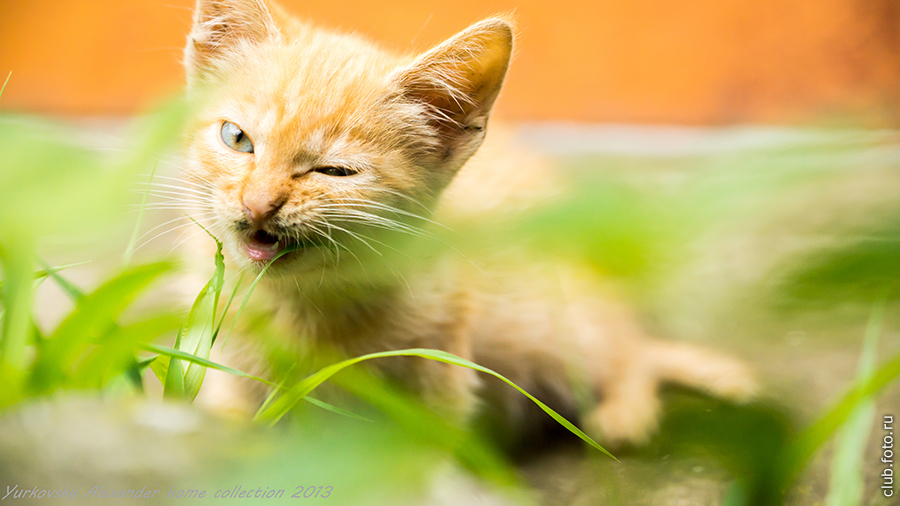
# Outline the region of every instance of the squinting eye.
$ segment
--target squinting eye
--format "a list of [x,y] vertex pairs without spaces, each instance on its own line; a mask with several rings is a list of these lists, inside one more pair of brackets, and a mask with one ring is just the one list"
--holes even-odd
[[314,171],[330,176],[335,176],[339,177],[355,175],[358,171],[344,167],[321,167],[314,170]]
[[233,123],[224,120],[221,130],[221,137],[226,146],[238,152],[253,153],[254,149],[252,142],[242,129]]

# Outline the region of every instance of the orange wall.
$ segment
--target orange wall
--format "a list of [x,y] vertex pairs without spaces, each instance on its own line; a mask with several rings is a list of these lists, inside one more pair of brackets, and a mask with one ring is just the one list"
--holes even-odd
[[[395,48],[425,48],[478,19],[496,12],[516,12],[521,30],[517,54],[500,107],[505,116],[520,119],[566,119],[592,121],[709,123],[743,121],[788,122],[859,113],[890,123],[900,110],[900,4],[894,0],[559,0],[555,1],[519,0],[399,0],[392,2],[282,0],[289,10],[327,26],[358,31]],[[181,85],[180,51],[190,26],[192,0],[0,0],[0,74],[14,73],[0,104],[6,110],[76,114],[120,114],[134,111]]]

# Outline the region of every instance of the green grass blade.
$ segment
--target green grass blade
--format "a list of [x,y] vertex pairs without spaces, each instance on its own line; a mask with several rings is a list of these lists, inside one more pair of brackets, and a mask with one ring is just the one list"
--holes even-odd
[[[73,264],[67,264],[55,267],[51,267],[45,261],[41,260],[41,264],[46,268],[38,272],[39,279],[52,278],[63,290],[69,297],[72,301],[76,303],[84,297],[84,293],[75,285],[66,278],[59,274],[61,271],[74,266],[83,265],[90,262],[84,262]],[[129,364],[127,374],[134,387],[139,391],[143,392],[143,385],[141,377],[141,372],[153,360],[147,360],[139,363],[133,355],[133,345],[129,353],[132,355],[128,360]],[[122,331],[115,324],[112,330]],[[109,362],[103,362],[100,367],[106,367]],[[99,381],[103,383],[103,377]],[[162,378],[160,382],[165,382]]]
[[10,71],[2,87],[0,87],[0,97],[2,97],[4,91],[11,77],[12,73],[12,71]]
[[128,366],[123,376],[127,379],[131,387],[135,389],[137,392],[144,393],[144,388],[142,374],[143,370],[138,363],[134,355],[134,350],[132,349],[128,362]]
[[32,286],[34,277],[33,260],[30,243],[27,239],[18,244],[0,245],[0,258],[5,276],[5,284],[0,295],[5,312],[2,322],[2,335],[0,335],[0,367],[9,367],[17,374],[23,372],[26,366],[26,347],[32,332],[33,323],[32,316],[33,291]]
[[[870,435],[875,412],[874,400],[871,394],[861,399],[859,404],[854,408],[847,421],[843,426],[838,437],[838,443],[832,461],[829,490],[825,502],[826,506],[855,506],[861,504],[864,486],[863,459],[866,443]],[[884,314],[884,301],[874,305],[866,330],[863,348],[860,359],[857,381],[866,383],[874,372],[878,346]]]
[[134,375],[140,376],[136,369],[135,352],[141,342],[148,342],[177,330],[181,320],[180,315],[167,313],[137,322],[115,327],[95,346],[89,347],[83,355],[73,364],[70,381],[72,387],[82,389],[103,389],[123,377],[127,377],[131,382]]
[[243,300],[233,320],[227,336],[222,346],[224,347],[234,330],[237,322],[248,302],[257,285],[262,278],[269,267],[282,256],[292,251],[292,249],[286,248],[279,253],[267,264],[263,268],[254,280]]
[[166,261],[130,268],[106,282],[89,295],[82,296],[77,307],[60,325],[50,338],[62,343],[67,338],[82,339],[86,335],[94,334],[102,327],[106,327],[114,323],[119,314],[136,298],[138,294],[164,274],[170,271],[174,265]]
[[409,349],[374,353],[346,360],[326,367],[301,381],[281,397],[272,403],[268,408],[257,413],[255,420],[266,422],[271,426],[275,424],[299,401],[322,383],[335,374],[348,367],[363,361],[380,358],[405,356],[410,357],[418,357],[468,368],[494,376],[514,388],[527,397],[556,421],[593,447],[615,459],[609,452],[570,422],[507,378],[492,370],[443,351],[426,349]]
[[170,356],[159,355],[147,360],[148,364],[154,374],[160,382],[161,385],[165,385],[170,360]]
[[284,384],[285,380],[294,368],[296,364],[293,364],[285,374],[281,381],[273,388],[262,404],[257,411],[262,411],[266,409],[274,400],[280,391],[284,388]]
[[[196,299],[188,316],[180,343],[176,347],[181,350],[204,359],[208,359],[214,339],[214,335],[216,324],[216,313],[220,296],[224,283],[224,258],[222,252],[223,244],[215,238],[217,246],[217,251],[215,257],[215,271],[212,277]],[[193,400],[198,394],[205,376],[206,367],[192,362],[184,371],[184,392],[188,399]]]
[[243,274],[242,272],[231,294],[224,308],[223,307],[222,315],[215,329],[213,336],[213,344],[217,338],[219,334],[225,318],[231,306],[242,283],[243,279]]
[[57,284],[69,297],[72,301],[77,303],[85,294],[76,286],[67,279],[59,274],[60,271],[67,267],[81,265],[87,262],[54,268],[42,261],[40,262],[46,267],[41,272],[46,273],[46,276],[51,277]]
[[151,357],[138,360],[136,359],[135,367],[142,371],[146,369],[147,367],[151,366],[154,361],[160,356],[156,355]]
[[156,360],[159,355],[154,355],[154,356],[137,360],[136,358],[137,363],[134,366],[143,371],[143,370],[152,365],[154,360]]
[[900,376],[900,352],[877,369],[875,373],[866,381],[859,382],[846,393],[836,405],[817,421],[801,433],[786,455],[784,464],[786,476],[790,480],[795,479],[802,471],[815,453],[841,425],[845,423],[855,408],[867,398],[879,392]]
[[[150,343],[144,343],[140,346],[147,351],[160,354],[148,363],[161,382],[165,382],[170,359],[178,359],[174,362],[181,360],[238,376],[254,380],[276,388],[276,390],[281,389],[282,385],[211,361],[176,349]],[[306,397],[303,399],[316,406],[331,412],[359,420],[370,422],[371,420],[320,400]]]
[[362,416],[343,409],[319,400],[308,396],[306,396],[302,399],[318,407],[337,414],[362,421],[369,422],[373,421]]
[[182,399],[185,397],[184,382],[184,376],[180,360],[170,360],[164,385],[164,392],[163,394],[165,399]]
[[65,379],[67,369],[85,348],[97,342],[117,327],[116,321],[123,310],[130,305],[133,300],[152,283],[173,268],[171,263],[162,262],[130,268],[104,283],[93,292],[78,299],[75,307],[50,336],[46,339],[41,347],[31,375],[36,391],[50,391]]
[[252,379],[271,386],[278,386],[270,381],[211,361],[185,352],[177,349],[151,343],[144,343],[140,345],[142,349],[162,355],[171,359],[175,359],[199,365],[242,377]]
[[[35,271],[34,276],[34,280],[37,282],[44,280],[48,277],[50,277],[54,274],[66,269],[87,264],[89,261],[62,265],[54,267],[50,267],[46,262],[40,261],[41,264],[46,266],[46,268]],[[0,290],[1,292],[4,286],[4,281],[0,279]],[[37,284],[32,288],[37,288]]]
[[[183,397],[183,368],[178,364],[178,360],[170,357],[167,367],[165,376],[162,380],[164,391],[164,398],[178,398]],[[179,348],[181,344],[181,340],[183,332],[183,324],[177,332],[175,342],[175,349]],[[180,379],[169,379],[170,374],[178,375]]]

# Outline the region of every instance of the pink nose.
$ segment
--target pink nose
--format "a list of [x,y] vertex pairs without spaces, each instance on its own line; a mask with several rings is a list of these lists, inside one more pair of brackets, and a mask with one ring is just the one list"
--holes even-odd
[[245,195],[242,200],[244,205],[244,213],[250,221],[259,226],[271,218],[284,204],[284,199],[280,198],[273,199],[267,196],[251,195]]

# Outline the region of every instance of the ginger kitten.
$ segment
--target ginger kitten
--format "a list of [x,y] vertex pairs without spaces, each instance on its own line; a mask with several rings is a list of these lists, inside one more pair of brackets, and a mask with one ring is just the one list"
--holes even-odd
[[[424,247],[437,224],[504,217],[552,195],[558,186],[545,166],[511,149],[502,130],[494,131],[479,155],[473,157],[485,139],[490,112],[503,84],[513,47],[513,24],[502,16],[481,21],[421,55],[391,53],[358,36],[333,33],[290,17],[280,7],[265,0],[199,0],[186,50],[189,95],[201,104],[188,138],[188,175],[204,191],[198,206],[211,216],[215,233],[224,241],[229,264],[257,272],[286,248],[293,250],[275,261],[260,284],[267,294],[257,297],[297,339],[331,347],[349,356],[384,350],[421,347],[442,349],[496,370],[550,403],[582,412],[581,426],[607,443],[646,441],[659,416],[658,386],[670,381],[736,400],[748,399],[755,383],[741,362],[690,346],[653,340],[644,334],[626,308],[604,293],[583,269],[527,259],[515,245],[498,244],[473,260],[450,248]],[[528,401],[513,390],[482,379],[472,370],[414,358],[378,361],[373,366],[405,383],[437,410],[466,419],[478,410],[480,398],[516,421]],[[207,384],[199,399],[228,408],[235,398],[221,384]],[[586,383],[597,401],[579,407],[574,390]]]

